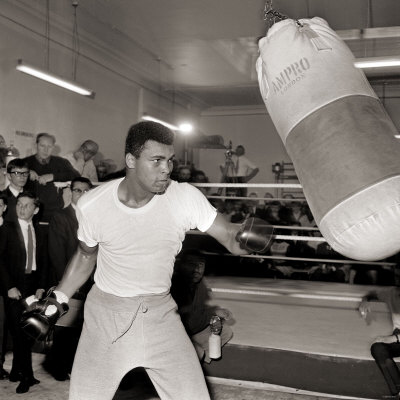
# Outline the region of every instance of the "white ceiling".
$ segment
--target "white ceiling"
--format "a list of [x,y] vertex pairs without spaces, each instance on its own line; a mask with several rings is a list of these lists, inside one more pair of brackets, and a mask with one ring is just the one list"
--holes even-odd
[[[161,90],[180,92],[199,104],[204,108],[224,106],[253,106],[262,104],[256,79],[254,63],[257,56],[257,38],[265,35],[268,25],[263,19],[265,0],[79,0],[78,15],[79,31],[97,38],[120,53],[143,78],[157,84]],[[356,57],[364,57],[394,55],[400,56],[400,0],[273,0],[273,9],[295,19],[317,16],[324,18],[344,38]],[[50,1],[51,12],[61,17],[66,13],[71,14],[71,0],[58,0],[54,3]],[[400,79],[400,68],[379,73],[378,77],[393,82],[391,78]],[[43,8],[44,0],[24,2],[29,7]],[[361,32],[372,34],[376,38],[365,39]]]

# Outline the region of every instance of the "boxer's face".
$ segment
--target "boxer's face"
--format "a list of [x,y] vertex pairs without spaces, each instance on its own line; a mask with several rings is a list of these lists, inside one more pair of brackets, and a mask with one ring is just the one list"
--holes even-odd
[[154,193],[164,193],[170,182],[170,175],[173,167],[174,149],[172,145],[166,145],[155,141],[149,140],[146,143],[139,158],[134,158],[134,166],[137,183],[139,184],[144,191]]

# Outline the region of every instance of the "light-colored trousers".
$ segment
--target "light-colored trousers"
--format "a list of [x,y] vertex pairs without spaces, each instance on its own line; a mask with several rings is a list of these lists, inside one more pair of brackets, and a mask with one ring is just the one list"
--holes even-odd
[[107,294],[94,285],[87,297],[84,313],[84,324],[73,366],[71,377],[69,400],[111,400],[125,374],[132,369],[140,366],[145,368],[159,395],[162,400],[210,400],[204,376],[195,350],[184,328],[177,310],[176,304],[169,294],[139,296],[127,298]]

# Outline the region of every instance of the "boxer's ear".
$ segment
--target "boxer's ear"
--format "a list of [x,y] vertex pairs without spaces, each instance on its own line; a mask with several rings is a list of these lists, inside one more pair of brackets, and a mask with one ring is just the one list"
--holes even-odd
[[127,153],[125,157],[126,166],[131,169],[135,168],[136,163],[136,159],[131,153]]

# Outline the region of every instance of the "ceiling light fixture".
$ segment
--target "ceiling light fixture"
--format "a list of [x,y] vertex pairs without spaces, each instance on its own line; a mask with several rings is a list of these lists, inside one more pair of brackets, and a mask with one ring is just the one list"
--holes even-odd
[[57,76],[46,71],[42,70],[38,68],[25,63],[20,59],[18,62],[16,69],[20,71],[35,77],[56,85],[64,88],[79,94],[87,97],[94,98],[95,96],[95,92],[89,89],[87,89],[73,82]]
[[186,122],[179,125],[179,130],[184,134],[189,134],[193,131],[193,127],[192,124]]
[[145,114],[145,115],[142,116],[142,119],[145,120],[154,122],[159,123],[170,129],[174,131],[176,131],[180,130],[178,126],[174,125],[159,119]]
[[357,59],[354,63],[355,67],[364,69],[371,68],[397,67],[400,67],[400,57],[372,57],[368,58],[361,58]]

